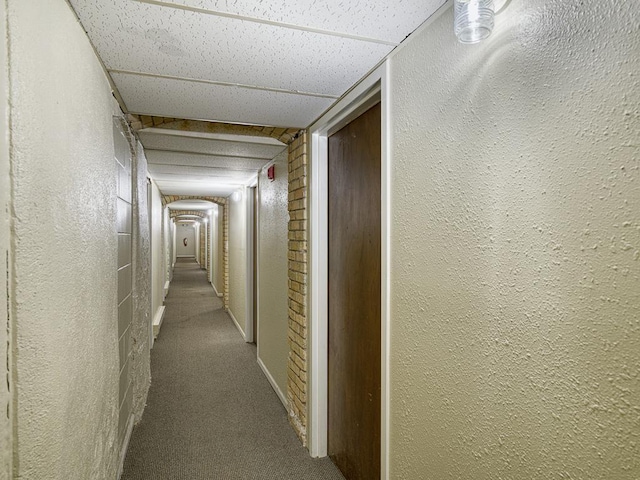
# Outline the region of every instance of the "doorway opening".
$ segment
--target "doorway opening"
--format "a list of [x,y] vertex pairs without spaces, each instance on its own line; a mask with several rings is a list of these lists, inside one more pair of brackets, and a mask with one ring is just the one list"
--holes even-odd
[[310,207],[310,327],[309,356],[310,360],[309,407],[309,447],[312,457],[323,457],[328,454],[329,402],[329,371],[328,366],[329,344],[329,240],[327,234],[329,226],[329,175],[328,171],[329,137],[340,130],[379,102],[381,110],[380,131],[381,146],[380,167],[380,366],[380,479],[388,479],[389,427],[389,357],[390,321],[389,317],[390,287],[388,274],[390,258],[390,208],[389,187],[390,175],[388,131],[388,64],[383,63],[313,125],[310,129],[311,138]]
[[247,343],[253,343],[257,345],[257,337],[258,293],[257,289],[258,277],[257,266],[258,260],[257,256],[258,248],[258,232],[257,183],[257,178],[246,189],[246,284],[245,288],[246,294],[246,302],[245,339]]

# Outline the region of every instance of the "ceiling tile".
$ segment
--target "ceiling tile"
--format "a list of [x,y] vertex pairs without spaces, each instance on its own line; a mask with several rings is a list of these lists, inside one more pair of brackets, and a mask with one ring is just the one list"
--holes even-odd
[[153,78],[134,75],[112,73],[112,77],[130,112],[180,118],[260,125],[301,128],[307,127],[333,103],[333,99],[322,98],[199,83],[160,78]]
[[222,172],[218,175],[185,175],[182,173],[175,174],[167,173],[158,173],[152,174],[155,181],[181,182],[190,183],[195,182],[216,184],[221,183],[244,184],[250,181],[255,175],[255,173],[247,172],[230,172]]
[[238,170],[233,170],[211,167],[199,167],[175,165],[163,165],[149,164],[148,169],[154,178],[164,174],[168,174],[181,175],[185,177],[194,176],[200,176],[223,177],[238,178],[241,174],[243,178],[250,177],[258,171]]
[[145,152],[149,166],[154,165],[170,165],[200,167],[209,167],[224,168],[232,170],[249,170],[256,171],[263,167],[267,159],[248,159],[236,157],[200,155],[177,153],[158,150],[151,150],[147,149]]
[[215,184],[211,182],[187,182],[158,180],[154,179],[162,193],[166,195],[183,195],[206,196],[218,196],[227,197],[240,187],[238,184],[220,183]]
[[260,136],[240,134],[213,132],[194,131],[157,127],[150,127],[140,130],[146,133],[154,133],[172,136],[198,138],[210,140],[216,140],[265,145],[284,147],[285,144],[277,139],[267,136]]
[[175,4],[278,22],[389,41],[399,43],[431,15],[444,1],[438,0],[281,0],[165,0],[165,2]]
[[168,208],[172,210],[208,210],[214,208],[215,204],[211,202],[203,200],[179,200],[174,202],[167,204]]
[[[399,43],[443,4],[444,0],[171,0],[69,0],[119,91],[128,112],[156,116],[255,125],[302,128],[307,127],[378,63]],[[137,132],[146,150],[149,171],[163,194],[227,196],[254,178],[257,171],[287,147],[272,139],[225,136],[151,128]]]
[[210,15],[126,0],[112,0],[101,2],[86,0],[72,0],[73,5],[102,59],[108,69],[129,71],[289,90],[339,96],[363,76],[391,50],[393,46]]

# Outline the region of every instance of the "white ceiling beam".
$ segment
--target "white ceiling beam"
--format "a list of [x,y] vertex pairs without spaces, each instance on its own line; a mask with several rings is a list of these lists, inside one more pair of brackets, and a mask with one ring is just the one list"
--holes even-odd
[[275,138],[266,136],[242,135],[236,134],[220,133],[204,132],[181,130],[177,130],[165,128],[149,127],[138,130],[137,132],[158,134],[179,137],[184,137],[213,140],[240,143],[244,144],[247,143],[274,146],[280,146],[284,148],[286,145]]

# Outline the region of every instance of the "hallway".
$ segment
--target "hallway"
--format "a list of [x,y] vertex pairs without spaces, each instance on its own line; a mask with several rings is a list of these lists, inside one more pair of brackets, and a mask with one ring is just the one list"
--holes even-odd
[[134,429],[121,479],[341,479],[341,475],[328,458],[312,459],[297,438],[287,419],[287,413],[256,362],[255,346],[244,342],[207,281],[205,272],[191,259],[179,258],[176,264],[170,292],[166,300],[166,312],[162,330],[152,350],[152,382],[143,419]]
[[[341,474],[353,480],[605,479],[640,480],[640,23],[640,1],[592,0],[392,0],[384,2],[325,0],[0,0],[0,299],[0,356],[3,360],[0,409],[0,480],[240,479],[291,479],[342,478],[330,459],[340,462],[347,439],[332,421],[361,434],[365,412],[374,429],[350,444],[373,447],[358,465],[379,465],[379,474]],[[472,46],[458,41],[468,20],[489,37]],[[380,119],[365,119],[375,130],[348,136],[360,118],[379,103]],[[335,270],[357,281],[340,288]],[[376,151],[375,163],[359,159],[368,150]],[[373,321],[364,328],[359,321],[368,309]],[[353,359],[366,350],[376,358]],[[332,160],[343,151],[343,168]]]

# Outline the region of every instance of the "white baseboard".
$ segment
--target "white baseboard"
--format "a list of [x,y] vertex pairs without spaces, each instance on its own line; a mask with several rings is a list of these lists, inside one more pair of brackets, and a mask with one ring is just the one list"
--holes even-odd
[[158,336],[159,331],[162,324],[166,307],[164,305],[159,307],[153,319],[153,332],[154,338]]
[[164,295],[165,299],[168,294],[170,286],[170,281],[166,281],[164,287]]
[[177,258],[195,258],[195,255],[177,255]]
[[260,366],[269,382],[285,408],[285,410],[289,410],[288,406],[288,402],[285,396],[273,378],[271,374],[260,358],[258,356],[257,361],[258,365]]
[[133,429],[134,425],[134,415],[130,414],[127,425],[127,429],[126,433],[121,450],[120,455],[120,460],[118,474],[118,478],[119,480],[123,472],[124,464],[125,459]]
[[217,297],[221,297],[224,295],[220,293],[219,293],[215,285],[215,283],[214,285],[212,281],[211,283],[212,287],[213,287],[214,293],[215,293]]
[[245,340],[246,342],[246,338],[244,333],[237,320],[230,309],[229,308],[228,313],[240,333],[244,341]]

